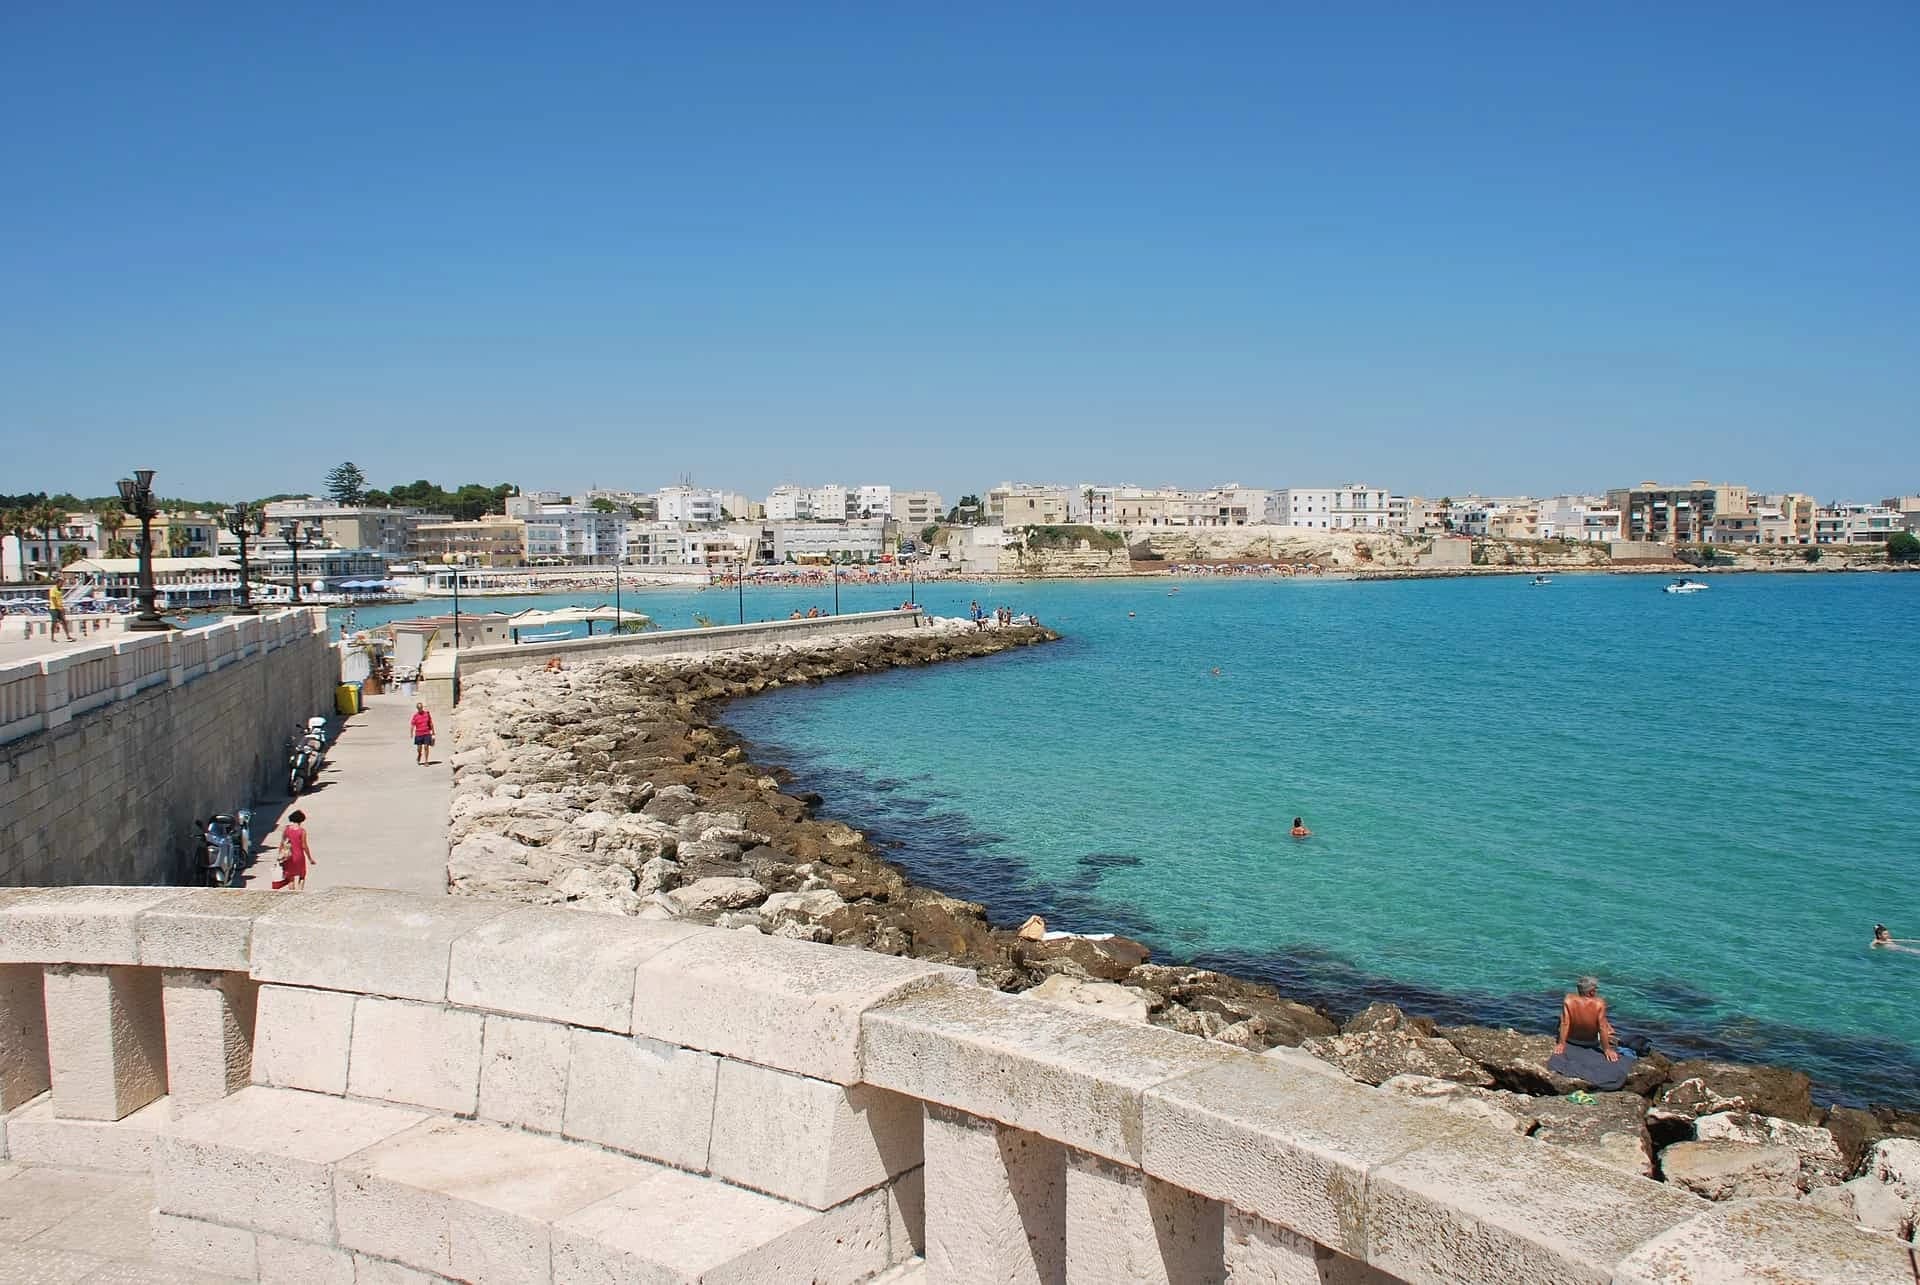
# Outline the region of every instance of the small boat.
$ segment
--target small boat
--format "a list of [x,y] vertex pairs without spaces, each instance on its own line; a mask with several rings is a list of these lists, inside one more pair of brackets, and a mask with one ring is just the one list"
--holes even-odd
[[1707,590],[1711,587],[1707,584],[1682,577],[1663,587],[1665,592],[1671,594],[1695,593]]
[[1551,585],[1553,582],[1551,577],[1544,575],[1535,575],[1529,583],[1535,587]]

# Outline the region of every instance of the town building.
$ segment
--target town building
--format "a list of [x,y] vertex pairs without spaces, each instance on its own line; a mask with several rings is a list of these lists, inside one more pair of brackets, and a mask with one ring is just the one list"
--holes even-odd
[[1009,527],[1032,525],[1063,525],[1069,520],[1068,489],[1062,486],[1040,485],[1006,482],[990,490],[985,498],[985,518],[987,522]]
[[1903,515],[1900,510],[1881,504],[1846,503],[1824,506],[1815,516],[1814,543],[1818,545],[1855,545],[1884,544],[1893,533],[1905,530]]
[[723,503],[719,491],[680,485],[661,488],[655,495],[657,510],[657,520],[698,525],[712,525],[722,521]]
[[1594,542],[1612,542],[1623,538],[1621,512],[1596,496],[1570,495],[1555,496],[1539,501],[1535,507],[1537,538]]
[[1320,529],[1389,530],[1389,491],[1352,482],[1338,488],[1285,488],[1275,494],[1275,515],[1284,525]]
[[891,487],[886,485],[861,485],[852,499],[852,510],[850,515],[865,518],[893,517],[893,492]]
[[891,516],[906,530],[916,534],[929,525],[940,523],[945,511],[940,493],[930,490],[893,490],[891,502]]
[[885,519],[856,519],[837,523],[815,522],[788,522],[772,524],[772,553],[774,561],[782,563],[877,562],[884,553]]
[[489,515],[476,520],[421,524],[416,532],[419,555],[430,560],[476,566],[507,567],[524,565],[526,558],[525,522],[521,519],[504,515]]
[[[30,529],[24,539],[10,533],[0,540],[0,581],[23,576],[22,567],[29,574],[34,571],[50,572],[81,558],[96,559],[105,552],[105,537],[96,514],[81,512],[69,512],[61,515],[61,520],[45,531]],[[117,536],[131,550],[138,538],[139,528],[137,521],[128,520]],[[156,552],[165,553],[164,523],[155,521]]]
[[774,488],[765,499],[763,507],[765,519],[770,522],[784,522],[810,520],[813,515],[811,489],[784,484]]
[[1901,514],[1903,529],[1911,533],[1920,533],[1920,495],[1905,495],[1883,498],[1882,505]]
[[[236,600],[239,583],[239,562],[219,557],[184,557],[154,556],[151,561],[157,604],[165,609],[226,604]],[[61,575],[74,589],[97,588],[116,598],[133,598],[140,584],[139,558],[86,558],[71,563]]]
[[1632,487],[1610,489],[1607,494],[1608,505],[1622,512],[1623,538],[1634,541],[1670,543],[1711,543],[1716,519],[1723,514],[1747,513],[1752,507],[1749,487],[1695,480],[1683,485],[1667,485],[1646,480]]

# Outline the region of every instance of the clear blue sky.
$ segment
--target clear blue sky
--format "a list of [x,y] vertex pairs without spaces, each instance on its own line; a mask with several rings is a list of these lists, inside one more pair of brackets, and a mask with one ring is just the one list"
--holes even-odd
[[682,475],[757,492],[783,479],[974,489],[1004,478],[1312,484],[1357,479],[1419,492],[1554,490],[1696,475],[1866,499],[1920,484],[1920,7],[1915,4],[1236,5],[61,4],[16,0],[0,11],[0,488],[104,492],[126,468],[155,466],[164,492],[215,497],[315,488],[328,464],[352,457],[380,484],[416,478],[654,487]]

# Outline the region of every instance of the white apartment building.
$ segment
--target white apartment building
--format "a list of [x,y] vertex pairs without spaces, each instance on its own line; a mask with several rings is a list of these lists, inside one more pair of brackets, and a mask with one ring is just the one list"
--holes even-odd
[[744,493],[736,492],[723,492],[720,496],[722,509],[727,518],[736,521],[749,521],[763,517],[762,506]]
[[785,522],[807,520],[812,518],[812,493],[809,489],[786,485],[776,487],[766,498],[763,506],[766,520],[770,522]]
[[1892,534],[1906,529],[1902,512],[1883,504],[1848,503],[1828,505],[1820,509],[1814,519],[1814,542],[1819,545],[1836,544],[1850,545],[1883,544]]
[[812,488],[809,494],[809,512],[812,520],[818,522],[845,521],[852,513],[852,502],[858,492],[850,492],[848,488],[837,483],[829,483]]
[[720,522],[723,506],[721,494],[714,490],[676,485],[660,489],[655,495],[658,521],[702,525],[709,525]]
[[883,554],[886,519],[875,518],[836,522],[787,522],[772,525],[774,561],[782,563],[835,562],[877,562]]
[[886,485],[861,485],[853,499],[852,516],[877,518],[893,516],[893,492],[891,487]]
[[945,511],[940,493],[929,490],[893,490],[891,498],[891,515],[906,530],[916,534],[926,526],[937,523],[943,518]]
[[1282,524],[1315,529],[1389,530],[1389,491],[1356,483],[1334,488],[1284,488],[1276,494],[1277,515]]
[[1560,495],[1539,501],[1536,505],[1538,538],[1601,542],[1622,540],[1622,515],[1620,510],[1597,497],[1582,495]]
[[628,528],[629,563],[644,566],[676,567],[730,564],[739,560],[751,536],[744,537],[735,529],[688,529],[675,522],[632,523]]
[[582,506],[563,505],[550,507],[524,515],[527,561],[534,565],[552,565],[564,563],[609,563],[622,560],[626,552],[626,530],[630,520],[623,510],[609,513]]

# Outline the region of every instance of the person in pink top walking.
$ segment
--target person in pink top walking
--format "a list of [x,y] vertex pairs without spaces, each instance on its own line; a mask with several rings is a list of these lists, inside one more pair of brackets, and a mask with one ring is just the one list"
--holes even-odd
[[434,726],[432,716],[425,708],[424,703],[416,703],[416,711],[411,718],[411,726],[414,745],[416,749],[416,764],[421,765],[429,765],[431,761],[431,751],[434,741]]

